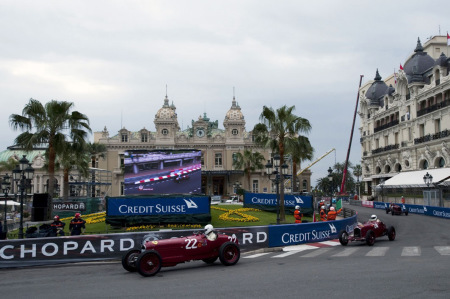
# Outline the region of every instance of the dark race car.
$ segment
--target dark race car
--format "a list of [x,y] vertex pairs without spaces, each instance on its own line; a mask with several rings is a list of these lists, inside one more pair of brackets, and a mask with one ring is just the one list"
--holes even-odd
[[132,272],[138,271],[142,276],[152,276],[158,273],[162,267],[167,267],[174,266],[180,263],[197,260],[201,260],[208,264],[212,264],[219,258],[222,264],[228,266],[235,265],[238,261],[240,257],[240,250],[238,241],[235,236],[232,237],[222,233],[212,231],[207,235],[204,233],[195,233],[189,236],[158,240],[157,237],[146,237],[142,249],[133,249],[128,251],[122,258],[122,265],[125,270]]
[[386,208],[386,213],[387,215],[390,211],[391,213],[391,215],[401,215],[403,212],[406,216],[408,215],[408,211],[406,207],[402,205],[403,206],[399,205],[392,203],[387,207]]
[[180,183],[181,181],[188,180],[190,179],[189,175],[185,174],[181,174],[183,175],[179,175],[175,178],[175,182]]
[[378,219],[374,220],[370,220],[363,224],[359,223],[354,229],[352,234],[349,235],[344,229],[339,234],[339,240],[342,245],[345,246],[350,242],[357,241],[366,242],[367,245],[371,246],[375,244],[375,239],[384,236],[388,236],[389,241],[395,240],[396,234],[395,228],[392,226],[388,227],[382,222]]

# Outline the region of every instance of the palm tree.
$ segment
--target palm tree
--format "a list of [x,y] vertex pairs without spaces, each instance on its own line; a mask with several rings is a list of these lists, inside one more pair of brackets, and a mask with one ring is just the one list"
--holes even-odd
[[96,159],[99,157],[104,159],[106,157],[107,147],[103,144],[95,142],[91,143],[88,143],[87,146],[88,151],[91,157],[91,166],[92,168],[96,168]]
[[[92,131],[89,125],[89,120],[87,116],[77,111],[70,112],[74,105],[73,103],[53,100],[43,105],[38,101],[34,99],[30,99],[29,103],[25,105],[22,114],[12,114],[10,117],[10,125],[15,130],[19,129],[23,132],[15,138],[15,143],[30,152],[36,145],[48,144],[48,162],[49,182],[54,182],[55,164],[57,153],[61,153],[65,148],[66,142],[70,141],[76,144],[84,144],[88,133]],[[54,192],[54,184],[49,184],[49,191],[50,197]]]
[[87,153],[85,147],[78,144],[66,142],[66,149],[60,154],[58,154],[58,159],[61,166],[63,170],[63,199],[67,201],[69,194],[69,176],[70,170],[75,168],[83,177],[87,177],[89,172],[89,167],[90,157]]
[[293,139],[289,139],[287,143],[287,152],[291,155],[293,164],[292,182],[293,186],[293,191],[298,192],[296,181],[297,179],[297,164],[307,160],[311,160],[313,158],[314,150],[310,143],[308,138],[304,136],[298,136],[298,138]]
[[[357,178],[357,182],[358,184],[359,182],[359,177],[362,176],[362,168],[360,164],[356,164],[353,168],[353,173]],[[359,197],[359,190],[356,190],[356,192],[358,195]],[[359,187],[357,183],[357,189]]]
[[249,192],[251,188],[250,183],[250,176],[253,171],[259,170],[264,168],[263,162],[265,159],[261,153],[257,152],[253,152],[247,149],[243,153],[237,152],[233,160],[233,166],[237,169],[244,169],[244,172],[247,177],[248,185]]
[[[260,118],[261,123],[255,125],[253,131],[254,140],[258,144],[262,146],[271,148],[273,152],[280,154],[280,162],[284,164],[284,158],[286,150],[286,144],[290,142],[288,141],[299,137],[300,133],[309,133],[311,126],[307,119],[297,116],[293,113],[295,106],[288,107],[285,105],[275,111],[273,108],[264,106]],[[284,188],[281,188],[280,193],[280,220],[285,222],[284,199]],[[281,186],[284,186],[283,176],[281,176]]]

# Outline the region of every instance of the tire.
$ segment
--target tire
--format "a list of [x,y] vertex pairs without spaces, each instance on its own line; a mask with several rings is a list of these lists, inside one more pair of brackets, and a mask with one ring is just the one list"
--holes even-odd
[[408,216],[408,211],[405,211],[405,216]]
[[341,245],[346,246],[347,246],[348,242],[349,242],[348,237],[348,233],[344,230],[342,230],[339,234],[339,240],[341,244]]
[[229,266],[234,265],[239,261],[240,257],[240,250],[238,246],[235,243],[231,242],[227,242],[223,244],[222,244],[219,251],[219,258],[222,264],[226,266]]
[[388,229],[388,234],[387,232],[389,240],[390,241],[394,241],[396,236],[396,232],[394,227],[392,226],[391,225]]
[[375,242],[375,233],[371,230],[369,230],[366,234],[365,238],[366,242],[367,245],[369,246],[373,246]]
[[149,250],[151,251],[146,251],[140,254],[137,261],[137,269],[138,271],[141,275],[146,277],[153,276],[159,272],[161,268],[162,264],[162,260],[160,255],[157,251],[153,250]]
[[130,272],[136,272],[137,270],[136,266],[136,262],[141,251],[136,249],[131,249],[133,250],[129,250],[122,258],[122,265],[124,269]]
[[210,258],[201,260],[207,264],[212,264],[219,258],[217,257],[214,257]]
[[389,214],[389,210],[390,209],[386,208],[386,214]]
[[391,212],[392,217],[393,216],[395,215],[395,214],[393,210]]

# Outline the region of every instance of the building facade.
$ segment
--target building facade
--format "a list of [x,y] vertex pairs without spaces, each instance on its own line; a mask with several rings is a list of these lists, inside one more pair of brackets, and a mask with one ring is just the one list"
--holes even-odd
[[[98,167],[112,172],[112,187],[108,195],[113,196],[123,195],[123,158],[124,152],[128,150],[191,149],[201,150],[202,178],[201,189],[203,194],[210,195],[230,196],[236,193],[237,185],[250,192],[263,193],[275,192],[275,188],[263,169],[250,173],[250,184],[242,169],[234,169],[233,164],[233,158],[236,153],[248,150],[262,153],[267,160],[271,155],[270,150],[258,147],[252,140],[252,134],[246,130],[246,122],[240,107],[233,96],[231,108],[226,112],[223,122],[223,129],[219,128],[219,121],[211,121],[205,113],[192,121],[190,126],[185,130],[181,130],[178,121],[175,104],[169,104],[169,100],[166,94],[162,107],[157,112],[154,119],[155,131],[152,132],[144,128],[133,132],[123,128],[116,135],[110,136],[106,126],[103,131],[94,133],[94,142],[104,144],[107,148],[107,153],[105,159],[98,159]],[[309,192],[311,172],[307,170],[299,177],[300,189]]]
[[403,172],[447,168],[450,176],[450,91],[449,60],[446,55],[448,49],[446,36],[436,36],[427,41],[424,45],[418,40],[415,50],[404,63],[402,69],[383,80],[378,69],[374,79],[360,88],[360,137],[362,163],[363,199],[374,195],[375,186],[379,186],[392,177]]

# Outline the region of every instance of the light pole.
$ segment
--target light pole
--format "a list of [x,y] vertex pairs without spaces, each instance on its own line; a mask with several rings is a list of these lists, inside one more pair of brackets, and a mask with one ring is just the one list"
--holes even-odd
[[32,179],[34,174],[34,170],[28,160],[26,159],[26,155],[23,155],[22,159],[20,159],[19,163],[13,171],[13,176],[14,180],[18,185],[19,190],[20,188],[20,218],[19,235],[19,239],[23,239],[23,213],[24,193],[28,186],[28,182]]
[[360,198],[360,187],[359,176],[357,176],[357,180],[356,185],[357,189],[358,201]]
[[[431,175],[427,172],[424,176],[423,178],[424,182],[427,186],[428,190],[429,188],[432,183],[433,179],[432,175]],[[431,194],[429,189],[428,192],[428,205],[431,205]]]
[[382,178],[380,182],[381,192],[381,202],[384,202],[384,197],[383,199],[384,193],[384,184],[385,180],[383,179]]
[[330,184],[330,208],[332,205],[333,188],[333,178],[332,173],[333,171],[330,166],[328,170],[329,175],[328,173],[328,177]]
[[5,174],[2,180],[1,187],[3,192],[5,196],[4,215],[4,226],[5,237],[8,231],[7,222],[7,207],[8,195],[10,188],[10,176],[7,174]]
[[[276,187],[277,207],[276,211],[277,213],[277,224],[280,224],[280,197],[279,186],[282,179],[282,176],[286,175],[288,170],[288,166],[283,160],[283,164],[280,166],[280,155],[276,154],[273,157],[274,165],[272,165],[270,161],[265,165],[269,180],[271,180],[275,183]],[[275,176],[272,180],[270,177],[273,173]],[[281,169],[281,174],[280,171],[280,167]]]

